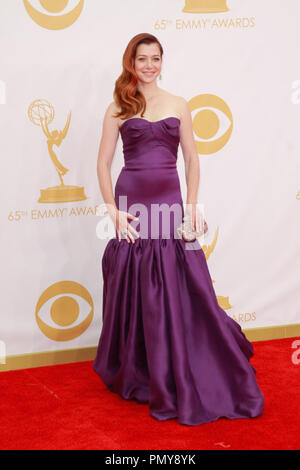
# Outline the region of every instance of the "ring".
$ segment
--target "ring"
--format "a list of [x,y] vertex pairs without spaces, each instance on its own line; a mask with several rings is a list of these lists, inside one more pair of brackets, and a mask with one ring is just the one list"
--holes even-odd
[[122,231],[122,235],[123,234],[125,235],[129,233],[127,229],[125,229]]

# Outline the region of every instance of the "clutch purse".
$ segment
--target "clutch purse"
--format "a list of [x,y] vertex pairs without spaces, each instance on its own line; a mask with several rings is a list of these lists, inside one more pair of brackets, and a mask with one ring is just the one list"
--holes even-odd
[[192,230],[191,217],[190,215],[185,215],[183,218],[183,223],[177,228],[177,232],[179,236],[181,236],[184,241],[188,242],[193,241],[198,237],[202,236],[203,234],[207,232],[208,228],[206,221],[204,221],[204,226],[202,231],[201,232]]

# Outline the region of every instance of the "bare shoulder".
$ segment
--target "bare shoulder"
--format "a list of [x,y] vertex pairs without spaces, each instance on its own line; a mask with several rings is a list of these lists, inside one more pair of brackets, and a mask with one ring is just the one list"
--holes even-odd
[[114,101],[112,101],[108,106],[105,113],[108,117],[113,118],[116,113],[120,111],[120,110]]
[[108,106],[106,109],[104,117],[104,123],[111,128],[113,128],[118,129],[119,118],[115,116],[116,113],[120,111],[120,109],[119,109],[114,101],[112,101]]
[[184,124],[190,126],[192,121],[191,113],[189,105],[187,101],[184,97],[177,95],[172,95],[174,96],[174,100],[176,112],[180,119],[182,125]]
[[160,89],[161,96],[168,100],[173,102],[175,105],[179,103],[181,99],[181,97],[169,92],[169,91],[162,89]]
[[180,119],[185,117],[183,116],[185,116],[188,109],[188,104],[186,100],[182,97],[178,95],[176,95],[165,90],[161,89],[161,94],[164,99],[162,101],[165,105],[166,109],[171,110],[173,110],[173,114],[178,116]]
[[176,96],[177,100],[177,104],[180,114],[183,118],[187,116],[190,112],[189,106],[187,101],[184,97],[180,96]]

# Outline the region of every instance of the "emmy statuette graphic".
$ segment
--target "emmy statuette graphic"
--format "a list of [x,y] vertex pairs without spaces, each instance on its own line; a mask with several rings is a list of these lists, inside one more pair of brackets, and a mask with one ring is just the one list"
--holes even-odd
[[227,8],[226,0],[186,0],[185,2],[185,6],[182,11],[188,13],[216,13],[225,12],[229,11],[228,6]]
[[50,131],[48,126],[53,120],[55,114],[53,106],[46,100],[36,100],[29,106],[28,115],[32,123],[41,127],[47,139],[48,152],[56,170],[60,181],[60,185],[46,188],[40,190],[40,197],[37,202],[46,203],[73,202],[87,199],[83,187],[64,184],[63,177],[69,170],[63,166],[57,157],[53,149],[54,145],[59,147],[66,136],[69,128],[71,116],[71,112],[69,112],[66,124],[63,130],[54,130]]

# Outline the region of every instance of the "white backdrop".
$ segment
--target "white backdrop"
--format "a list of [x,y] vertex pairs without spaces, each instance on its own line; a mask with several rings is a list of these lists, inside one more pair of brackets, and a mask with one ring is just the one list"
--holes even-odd
[[[245,329],[300,323],[299,281],[300,135],[300,109],[299,28],[300,4],[299,0],[197,0],[105,1],[97,0],[0,0],[0,22],[1,60],[0,75],[1,229],[1,278],[0,340],[5,344],[7,356],[97,345],[101,330],[102,310],[102,283],[101,258],[108,239],[100,240],[96,234],[97,222],[96,207],[103,202],[97,179],[96,166],[104,112],[111,101],[115,81],[121,72],[122,55],[131,37],[142,32],[154,34],[161,42],[164,49],[161,88],[185,98],[190,104],[195,126],[195,139],[199,144],[200,180],[198,202],[203,203],[209,228],[205,241],[208,264],[220,305]],[[61,184],[49,152],[50,147],[67,171],[63,178],[64,185],[72,185],[75,200],[56,202],[46,202],[52,194],[50,189]],[[209,110],[219,101],[223,105],[212,114],[220,127],[215,134],[206,122],[203,102],[204,95],[212,95]],[[113,187],[123,164],[122,144],[120,136],[112,166]],[[184,201],[186,192],[183,158],[179,147],[178,168]],[[70,112],[69,127],[58,146],[55,132],[64,130]],[[218,148],[216,141],[231,125],[233,129]],[[38,116],[46,116],[49,137],[38,121]],[[185,5],[193,8],[193,12],[183,11]]]

